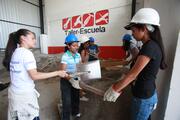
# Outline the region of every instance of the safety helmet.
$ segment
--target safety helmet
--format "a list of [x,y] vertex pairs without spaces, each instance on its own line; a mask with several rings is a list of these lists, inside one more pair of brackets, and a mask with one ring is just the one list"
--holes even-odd
[[72,33],[68,35],[65,39],[65,44],[68,44],[74,42],[79,42],[76,36],[74,35],[76,34],[72,34]]
[[138,24],[146,24],[160,26],[159,21],[160,23],[160,17],[158,13],[155,9],[149,8],[143,8],[139,10],[138,10],[131,20],[129,25],[127,25],[126,24],[125,29],[129,30],[133,25]]
[[95,40],[93,37],[89,37],[89,41],[92,42],[96,41]]
[[90,40],[89,39],[87,36],[83,35],[82,37],[81,35],[80,42],[82,43],[84,43]]
[[132,40],[132,36],[130,34],[126,34],[124,35],[122,40],[125,41],[131,41]]

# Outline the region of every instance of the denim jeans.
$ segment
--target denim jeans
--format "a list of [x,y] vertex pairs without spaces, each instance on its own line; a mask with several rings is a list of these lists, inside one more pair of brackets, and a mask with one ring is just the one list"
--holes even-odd
[[142,99],[134,97],[133,98],[132,104],[131,115],[131,120],[148,120],[148,119],[152,113],[154,109],[154,108],[156,105],[158,100],[157,97],[157,93],[155,92],[153,96],[147,99]]
[[79,104],[80,102],[79,89],[77,89],[73,88],[69,81],[64,79],[61,79],[60,84],[61,82],[61,89],[62,103],[62,107],[61,120],[70,120],[70,116],[72,115],[73,116],[79,113]]
[[[38,117],[36,117],[32,120],[40,120],[40,118]],[[18,120],[18,118],[15,119]]]
[[36,117],[32,120],[40,120],[40,118],[38,117]]

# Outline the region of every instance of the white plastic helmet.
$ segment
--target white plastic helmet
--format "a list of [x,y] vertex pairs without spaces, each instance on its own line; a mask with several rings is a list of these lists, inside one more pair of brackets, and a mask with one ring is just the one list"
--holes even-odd
[[82,37],[81,35],[80,42],[82,43],[84,43],[90,40],[89,39],[87,36],[83,35]]
[[143,8],[138,11],[137,12],[133,17],[131,21],[131,23],[138,23],[147,24],[160,26],[159,21],[160,23],[160,18],[158,13],[155,9],[149,8]]
[[134,24],[132,23],[139,24],[144,24],[155,25],[160,26],[159,21],[160,23],[160,17],[158,13],[155,9],[149,8],[142,8],[138,10],[131,20],[130,23],[129,25],[125,26],[125,29],[129,29],[131,26],[130,24]]

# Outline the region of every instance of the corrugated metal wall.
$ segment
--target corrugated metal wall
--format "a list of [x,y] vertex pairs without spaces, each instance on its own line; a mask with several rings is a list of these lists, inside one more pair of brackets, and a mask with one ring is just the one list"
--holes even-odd
[[6,46],[8,39],[8,37],[9,33],[10,33],[17,30],[21,28],[25,28],[30,30],[36,33],[37,45],[36,47],[39,48],[39,44],[40,26],[39,7],[39,1],[37,0],[0,0],[0,49],[4,49]]

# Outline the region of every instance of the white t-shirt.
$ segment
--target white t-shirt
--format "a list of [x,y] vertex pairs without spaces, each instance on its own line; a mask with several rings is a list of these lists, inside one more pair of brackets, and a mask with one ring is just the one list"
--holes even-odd
[[15,50],[12,56],[10,64],[10,72],[11,82],[11,86],[10,86],[13,91],[19,93],[26,92],[34,90],[35,85],[33,80],[31,78],[28,73],[28,70],[35,69],[37,68],[35,59],[33,53],[29,50],[25,48],[21,47]]

